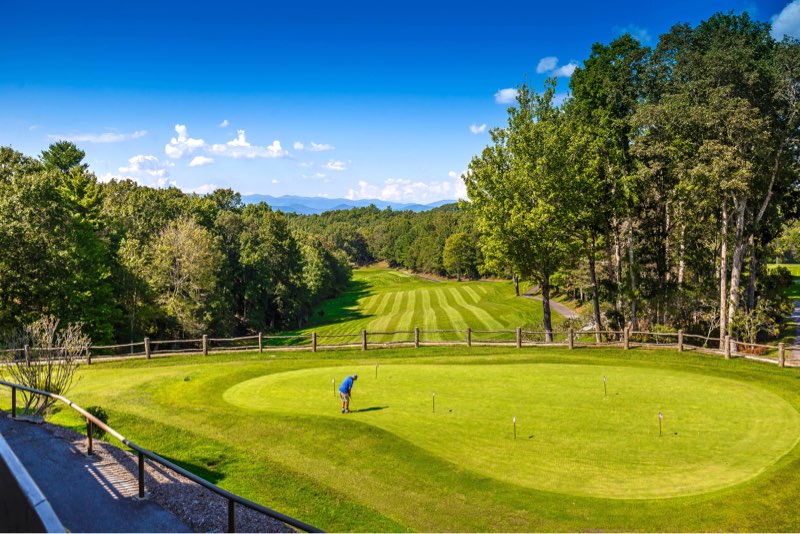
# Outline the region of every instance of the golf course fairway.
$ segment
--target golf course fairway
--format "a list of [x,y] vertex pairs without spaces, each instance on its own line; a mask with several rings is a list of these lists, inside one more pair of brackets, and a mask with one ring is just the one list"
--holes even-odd
[[[378,427],[443,459],[488,477],[535,489],[575,495],[632,499],[673,497],[701,493],[734,485],[757,475],[796,445],[800,434],[800,415],[786,400],[755,385],[734,380],[667,369],[561,364],[458,365],[386,364],[376,370],[374,365],[313,368],[260,376],[234,385],[223,394],[224,401],[239,407],[295,416],[326,416]],[[347,374],[360,375],[353,390],[352,413],[343,415],[335,388]],[[659,411],[664,415],[659,430]]]

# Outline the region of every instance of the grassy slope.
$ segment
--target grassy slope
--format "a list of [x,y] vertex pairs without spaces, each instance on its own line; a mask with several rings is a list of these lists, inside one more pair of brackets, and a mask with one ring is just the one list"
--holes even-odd
[[[800,496],[800,447],[796,447],[751,479],[727,488],[687,497],[626,500],[562,494],[497,479],[475,468],[464,467],[409,440],[408,432],[369,423],[389,410],[366,412],[349,417],[315,414],[312,400],[297,413],[246,408],[225,402],[225,391],[247,380],[285,371],[318,372],[327,376],[331,366],[343,366],[342,373],[361,368],[374,370],[374,359],[379,356],[388,381],[392,368],[410,364],[410,368],[447,363],[471,364],[553,364],[576,363],[597,367],[597,375],[613,367],[633,376],[652,370],[659,377],[691,373],[695,381],[706,378],[712,390],[719,382],[734,381],[746,395],[751,388],[768,391],[762,397],[775,402],[774,394],[793,407],[792,418],[800,406],[799,371],[740,361],[728,361],[667,351],[568,350],[560,349],[438,348],[428,347],[418,350],[404,349],[369,352],[343,351],[312,354],[238,355],[167,359],[148,362],[107,363],[80,370],[82,378],[70,396],[81,405],[100,404],[111,412],[111,423],[130,438],[179,462],[233,491],[330,530],[533,531],[577,530],[734,531],[799,531],[800,521],[794,507]],[[728,443],[722,432],[707,444],[711,461],[740,445],[743,435],[732,431],[735,439]],[[749,426],[747,439],[771,441],[768,427]],[[56,420],[81,426],[71,413],[61,411]],[[732,465],[750,461],[731,450]],[[729,413],[744,426],[751,415]],[[367,395],[366,381],[356,385]],[[5,391],[0,404],[10,404]],[[264,405],[263,397],[252,402]],[[453,446],[465,447],[452,439]]]
[[[468,326],[475,330],[513,330],[516,326],[531,325],[540,330],[543,313],[541,302],[514,296],[512,282],[457,282],[453,281],[437,282],[421,279],[394,270],[379,268],[355,269],[350,289],[341,297],[327,301],[313,317],[310,325],[300,333],[315,331],[320,335],[358,334],[363,328],[371,332],[412,331],[416,326],[423,330],[465,330]],[[409,334],[392,336],[374,337],[373,341],[395,341],[412,339]],[[426,339],[463,339],[463,334],[426,335]],[[554,322],[559,323],[559,315],[553,313]],[[355,339],[343,339],[339,342],[353,342]]]
[[781,266],[782,267],[786,267],[791,273],[794,278],[793,284],[786,290],[785,295],[792,300],[800,300],[800,264],[770,264],[769,267],[772,268]]

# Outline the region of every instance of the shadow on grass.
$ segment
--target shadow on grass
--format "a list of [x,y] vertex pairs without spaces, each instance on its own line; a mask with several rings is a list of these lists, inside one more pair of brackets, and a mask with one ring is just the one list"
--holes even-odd
[[318,326],[323,326],[340,322],[348,321],[365,318],[367,316],[358,309],[358,301],[371,293],[370,286],[367,282],[359,280],[353,280],[349,285],[347,289],[341,296],[327,300],[314,308],[307,328]]
[[224,478],[224,475],[211,469],[220,463],[221,463],[222,459],[210,460],[207,465],[199,465],[175,459],[168,456],[162,456],[167,460],[206,480],[207,481],[216,484]]
[[351,410],[351,413],[369,412],[383,410],[388,408],[388,406],[374,406],[372,407],[364,408],[355,410]]

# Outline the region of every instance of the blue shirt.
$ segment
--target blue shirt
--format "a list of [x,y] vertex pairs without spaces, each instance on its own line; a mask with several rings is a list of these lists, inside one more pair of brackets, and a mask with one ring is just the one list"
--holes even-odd
[[343,393],[348,393],[349,395],[351,388],[352,390],[353,383],[354,381],[352,376],[348,376],[342,383],[339,388],[339,391]]

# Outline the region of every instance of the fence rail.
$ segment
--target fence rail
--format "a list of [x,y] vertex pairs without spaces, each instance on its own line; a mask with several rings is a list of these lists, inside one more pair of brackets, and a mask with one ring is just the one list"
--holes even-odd
[[189,479],[228,500],[228,517],[227,532],[236,532],[236,520],[235,505],[238,504],[306,532],[322,532],[321,530],[308,524],[232,493],[219,487],[153,452],[148,450],[129,440],[117,431],[67,398],[60,395],[1,380],[0,385],[10,388],[12,397],[11,417],[16,419],[17,389],[33,394],[49,397],[65,404],[77,412],[87,420],[87,454],[92,455],[92,427],[97,426],[122,443],[138,453],[138,498],[145,498],[145,457]]
[[[434,329],[425,331],[417,327],[413,330],[387,331],[321,334],[323,333],[266,335],[262,333],[248,336],[223,338],[211,338],[206,335],[196,339],[154,340],[147,338],[140,342],[114,345],[90,346],[85,361],[90,365],[94,359],[150,358],[154,356],[224,352],[240,350],[311,350],[359,347],[366,351],[369,347],[413,346],[417,348],[424,345],[503,345],[521,348],[527,346],[567,346],[571,349],[575,347],[608,346],[620,346],[627,350],[631,347],[675,347],[679,350],[701,351],[723,355],[727,358],[736,357],[774,363],[782,367],[787,366],[784,343],[773,345],[739,341],[727,336],[723,339],[694,334],[685,334],[680,330],[676,332],[660,332],[629,330],[570,330],[555,332],[525,330],[521,327],[511,330]],[[44,350],[61,350],[57,348],[34,348],[26,347],[0,350],[0,355],[10,354],[12,358],[31,360],[29,352]],[[800,365],[800,362],[789,362],[790,366]]]

